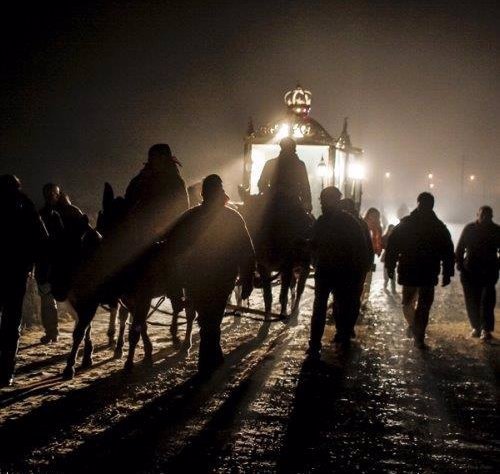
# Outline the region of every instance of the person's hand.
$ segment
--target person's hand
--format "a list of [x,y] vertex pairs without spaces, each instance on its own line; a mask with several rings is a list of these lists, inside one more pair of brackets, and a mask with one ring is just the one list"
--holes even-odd
[[251,278],[247,280],[242,282],[242,291],[241,296],[242,300],[247,300],[250,296],[253,290],[253,284]]
[[442,285],[440,286],[444,287],[448,286],[451,282],[451,277],[448,275],[443,275],[442,280]]

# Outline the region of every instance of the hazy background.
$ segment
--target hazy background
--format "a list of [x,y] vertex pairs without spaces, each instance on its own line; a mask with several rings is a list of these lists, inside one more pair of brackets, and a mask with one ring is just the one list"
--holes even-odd
[[[98,209],[103,180],[110,180],[121,193],[131,177],[138,172],[151,143],[168,142],[184,166],[183,173],[189,183],[212,171],[222,173],[232,192],[241,179],[243,140],[249,115],[258,126],[284,114],[283,93],[299,82],[313,93],[312,115],[334,136],[340,132],[344,115],[349,117],[353,144],[364,148],[368,171],[365,187],[365,203],[394,209],[405,201],[412,208],[417,193],[428,188],[427,173],[432,172],[440,211],[448,220],[469,220],[476,206],[484,202],[492,203],[500,214],[500,9],[495,2],[418,2],[363,1],[333,2],[296,1],[191,3],[187,2],[40,2],[36,7],[18,2],[3,8],[1,21],[2,85],[0,96],[0,173],[15,172],[22,180],[28,193],[39,202],[41,185],[48,180],[60,182],[76,203],[88,211]],[[391,180],[384,180],[384,172],[391,171]],[[477,176],[473,182],[467,180],[470,173]],[[462,163],[466,182],[462,188]]]

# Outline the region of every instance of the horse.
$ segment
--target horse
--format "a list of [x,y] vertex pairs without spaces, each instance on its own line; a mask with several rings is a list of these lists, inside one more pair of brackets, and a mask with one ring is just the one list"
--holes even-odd
[[[283,320],[288,316],[287,311],[289,290],[292,298],[290,315],[294,317],[298,315],[301,299],[310,270],[311,258],[307,243],[314,221],[314,217],[299,206],[288,205],[287,201],[282,204],[269,194],[250,195],[249,190],[239,186],[239,192],[243,202],[238,209],[244,217],[250,234],[254,243],[257,259],[257,271],[259,278],[256,286],[262,286],[266,313],[270,314],[272,306],[272,281],[279,276],[281,285],[279,300],[281,307],[280,316]],[[272,272],[278,272],[273,277]]]
[[[169,296],[173,301],[175,326],[178,315],[183,306],[181,289],[173,283],[174,279],[173,273],[170,269],[172,260],[165,242],[157,242],[136,258],[122,268],[110,272],[109,265],[119,253],[127,249],[121,245],[117,245],[110,236],[104,237],[95,229],[90,226],[87,218],[86,229],[81,239],[81,248],[77,258],[72,259],[73,269],[64,268],[60,273],[66,276],[71,275],[70,280],[63,282],[59,279],[59,288],[55,284],[55,292],[61,300],[67,299],[76,312],[78,317],[73,333],[73,343],[63,374],[63,378],[70,379],[75,375],[74,367],[78,350],[83,339],[85,339],[82,367],[87,368],[92,365],[92,356],[91,323],[100,304],[114,304],[119,300],[132,316],[129,334],[129,351],[124,369],[131,370],[134,364],[135,349],[141,336],[144,344],[144,362],[152,363],[153,346],[147,332],[147,319],[150,314],[151,300],[158,297]],[[186,335],[181,350],[186,352],[191,346],[191,334],[195,313],[187,306],[186,311],[187,324]],[[126,319],[122,318],[120,328],[120,335],[115,352],[115,357],[121,357]],[[105,192],[108,200],[113,197],[108,188]],[[104,209],[111,209],[109,201]],[[124,232],[131,228],[124,224]]]

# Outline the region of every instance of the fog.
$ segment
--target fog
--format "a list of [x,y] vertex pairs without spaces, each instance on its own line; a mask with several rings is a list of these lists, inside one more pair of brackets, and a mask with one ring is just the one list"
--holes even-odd
[[500,210],[500,134],[500,47],[499,8],[495,2],[305,2],[225,2],[200,4],[181,2],[91,2],[84,5],[42,4],[31,10],[12,4],[1,19],[4,63],[2,67],[0,173],[13,172],[21,178],[28,193],[39,201],[41,185],[47,181],[60,182],[79,206],[93,212],[99,207],[102,184],[107,179],[120,193],[145,160],[148,147],[155,142],[168,142],[183,165],[183,174],[189,184],[212,172],[221,173],[233,198],[243,171],[243,140],[250,115],[256,125],[273,121],[284,114],[283,94],[299,82],[313,93],[311,115],[336,137],[340,132],[344,116],[348,116],[353,144],[364,149],[367,169],[363,207],[374,205],[393,213],[404,202],[411,208],[418,192],[429,189],[428,173],[432,173],[438,209],[445,219],[459,222],[472,219],[476,207],[487,202]]

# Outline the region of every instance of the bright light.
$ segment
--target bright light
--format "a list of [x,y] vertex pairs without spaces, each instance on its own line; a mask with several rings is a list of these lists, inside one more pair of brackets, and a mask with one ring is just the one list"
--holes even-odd
[[348,170],[348,175],[350,179],[357,180],[363,180],[365,177],[365,171],[364,167],[361,163],[357,162],[359,163],[353,162],[355,163],[350,163]]
[[289,134],[290,128],[288,124],[282,124],[279,130],[276,135],[276,139],[281,140],[281,139],[286,137],[290,135]]
[[323,156],[322,156],[320,161],[317,167],[317,173],[319,177],[323,178],[327,177],[328,173],[328,169]]
[[385,178],[389,179],[391,177],[391,173],[390,172],[386,172],[385,174]]
[[300,128],[300,127],[296,126],[298,127],[294,127],[293,132],[293,137],[296,138],[303,138],[304,135],[303,134]]
[[469,179],[471,180],[469,181],[474,181],[476,177],[475,175],[470,175]]
[[434,175],[433,177],[433,173],[429,173],[428,175],[428,179],[433,179]]
[[432,190],[434,187],[434,183],[430,183],[429,186]]

